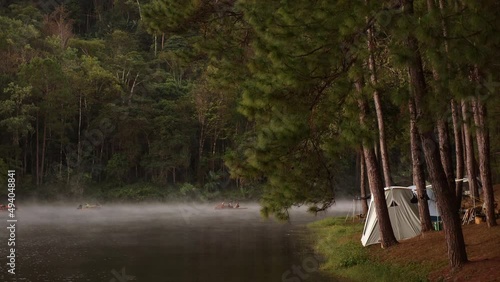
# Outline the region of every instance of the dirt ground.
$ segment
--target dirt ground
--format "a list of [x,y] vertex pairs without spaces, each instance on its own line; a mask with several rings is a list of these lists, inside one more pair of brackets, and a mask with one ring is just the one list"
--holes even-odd
[[[447,251],[443,231],[435,232],[430,232],[411,239],[401,241],[399,245],[385,250],[378,248],[373,248],[370,250],[374,256],[381,260],[395,261],[402,264],[413,263],[432,265],[432,268],[437,269],[430,274],[429,280],[434,281],[500,281],[500,226],[489,228],[485,222],[478,224],[473,224],[463,225],[463,230],[469,262],[459,271],[451,272],[448,264]],[[500,204],[500,185],[495,185],[495,198]],[[497,223],[500,223],[500,219],[497,219]]]

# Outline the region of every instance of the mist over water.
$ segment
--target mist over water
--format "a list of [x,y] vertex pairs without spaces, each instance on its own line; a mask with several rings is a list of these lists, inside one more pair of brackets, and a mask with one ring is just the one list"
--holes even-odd
[[[254,203],[240,203],[242,209],[214,210],[215,204],[200,204],[194,203],[164,204],[154,203],[105,205],[99,209],[76,209],[78,204],[23,204],[17,212],[16,249],[16,275],[12,276],[5,270],[6,255],[2,256],[0,281],[121,281],[282,281],[282,275],[294,265],[301,265],[306,258],[312,256],[312,252],[304,240],[308,236],[304,224],[333,215],[345,215],[352,207],[352,203],[337,203],[330,211],[319,213],[315,216],[307,213],[305,207],[290,210],[291,220],[287,224],[261,218],[259,205]],[[0,252],[7,255],[7,232],[0,233]],[[330,281],[315,271],[308,274],[306,281]],[[0,219],[6,227],[7,212],[0,212]]]

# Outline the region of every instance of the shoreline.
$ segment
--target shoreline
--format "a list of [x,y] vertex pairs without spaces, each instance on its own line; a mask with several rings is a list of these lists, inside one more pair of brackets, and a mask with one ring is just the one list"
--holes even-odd
[[337,279],[352,281],[425,281],[427,276],[430,272],[430,266],[423,266],[412,263],[406,264],[397,264],[378,259],[376,253],[372,252],[375,248],[381,250],[379,246],[376,245],[366,248],[361,245],[361,236],[363,225],[360,221],[353,222],[349,220],[346,222],[344,217],[335,217],[314,222],[308,225],[314,236],[314,249],[324,257],[325,261],[321,268],[321,270]]
[[360,221],[354,222],[337,217],[325,219],[311,223],[308,227],[313,235],[315,251],[326,258],[321,270],[333,278],[339,278],[354,281],[471,281],[498,281],[500,273],[500,226],[488,228],[486,224],[471,224],[462,226],[467,247],[467,251],[470,262],[458,271],[451,272],[449,267],[443,231],[436,231],[428,232],[407,240],[401,240],[399,244],[387,249],[382,249],[379,244],[366,247],[362,246],[360,240],[364,224]]

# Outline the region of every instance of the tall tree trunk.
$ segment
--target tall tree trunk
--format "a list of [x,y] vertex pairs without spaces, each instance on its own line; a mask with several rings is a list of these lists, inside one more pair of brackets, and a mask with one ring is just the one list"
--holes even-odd
[[[63,117],[61,114],[60,120],[62,128],[61,127],[60,138],[60,142],[59,155],[60,153],[59,160],[60,158],[59,167],[59,177],[61,181],[63,178],[63,174],[62,170],[63,164],[63,147],[64,129],[64,124],[63,126],[64,121]],[[61,112],[63,112],[64,106],[65,105],[61,104]]]
[[132,98],[134,94],[135,90],[135,87],[141,83],[142,82],[138,82],[138,78],[140,74],[138,73],[137,73],[132,83],[132,86],[130,88],[129,94],[128,96],[127,103],[129,107],[131,106]]
[[[385,197],[385,193],[382,178],[381,180],[379,168],[373,147],[364,140],[362,145],[363,147],[363,152],[366,164],[369,185],[372,196],[373,196],[378,223],[380,231],[380,240],[382,248],[387,248],[397,244],[398,242],[394,234],[390,220],[387,204]],[[366,118],[368,111],[368,107],[367,103],[363,98],[359,98],[358,103],[360,111],[360,124],[362,128],[366,123]],[[358,80],[355,85],[358,92],[361,92],[362,88],[362,84]]]
[[485,105],[484,105],[479,98],[472,101],[475,124],[477,128],[476,134],[478,151],[479,167],[480,176],[483,190],[483,195],[486,211],[487,223],[489,227],[496,226],[497,224],[495,217],[494,206],[494,196],[490,163],[490,153],[489,130],[486,120],[487,116],[487,110]]
[[361,162],[360,158],[361,158],[362,151],[357,151],[356,154],[356,161],[355,170],[356,180],[355,185],[356,187],[360,187],[361,183]]
[[370,72],[370,80],[372,85],[375,89],[373,93],[373,97],[375,106],[379,135],[380,157],[383,172],[385,187],[388,187],[392,185],[389,160],[385,134],[385,127],[383,117],[382,104],[379,91],[376,88],[378,84],[377,73],[374,51],[375,47],[373,32],[373,25],[367,29],[367,42],[369,53],[369,57],[368,64]]
[[136,0],[136,2],[138,6],[138,10],[140,18],[140,20],[142,20],[142,16],[141,5],[139,1],[140,0]]
[[217,136],[218,135],[216,132],[215,134],[212,141],[211,152],[211,170],[215,172],[216,160],[216,154]]
[[[448,129],[447,116],[440,116],[437,121],[437,125],[439,142],[439,146],[441,161],[449,183],[449,187],[455,189],[455,178],[453,172],[453,168],[451,154],[451,148],[449,134]],[[449,93],[442,88],[438,86],[436,89],[436,95],[446,97],[443,99],[449,99]],[[434,80],[436,81],[438,85],[442,82],[440,76],[435,66],[432,66],[432,71]],[[432,13],[435,9],[435,5],[434,0],[427,0],[427,7],[429,12]],[[443,34],[446,34],[445,24],[446,23],[442,22]],[[445,109],[448,103],[443,104],[443,112],[447,112]],[[440,96],[435,98],[440,99]],[[447,45],[446,41],[445,43],[446,47]]]
[[390,220],[389,213],[385,197],[385,193],[377,162],[374,151],[371,146],[363,145],[363,150],[366,162],[368,179],[371,193],[373,195],[380,233],[381,248],[387,248],[397,244],[398,242],[394,235],[394,234]]
[[81,145],[81,136],[82,118],[82,97],[80,93],[79,100],[79,111],[78,130],[78,134],[77,153],[77,165],[81,164],[80,163]]
[[154,55],[156,58],[157,54],[157,48],[158,50],[157,45],[157,37],[156,32],[153,37],[154,39]]
[[[24,147],[23,158],[23,176],[26,175],[27,171],[27,160],[28,142],[28,137],[26,134],[25,139]],[[31,152],[31,149],[30,150]]]
[[60,156],[58,157],[60,157],[59,166],[59,178],[62,179],[63,179],[62,171],[63,161],[63,144],[62,140],[63,136],[61,136],[59,152]]
[[47,122],[45,118],[44,123],[43,134],[42,151],[40,169],[40,184],[42,184],[43,183],[45,163],[46,142],[47,138],[46,136],[47,130]]
[[[456,170],[456,179],[463,179],[464,175],[464,159],[462,138],[463,134],[461,124],[459,121],[459,112],[456,102],[452,99],[451,104],[453,128],[455,143],[455,148]],[[460,180],[455,183],[455,192],[457,205],[457,209],[461,209],[461,204],[463,189],[463,181]]]
[[437,120],[437,124],[439,143],[439,147],[441,162],[447,178],[449,185],[450,189],[455,190],[455,177],[453,172],[453,168],[451,156],[451,147],[450,145],[448,125],[443,116]]
[[176,168],[174,167],[172,171],[173,183],[174,184],[176,184]]
[[[459,215],[455,211],[455,199],[454,195],[451,191],[445,172],[441,163],[439,152],[436,147],[437,145],[433,137],[433,127],[428,124],[423,124],[419,129],[421,141],[423,145],[424,153],[431,181],[443,222],[448,255],[451,268],[454,269],[459,268],[468,261]],[[406,45],[412,56],[409,61],[408,69],[413,97],[414,95],[417,117],[417,122],[431,115],[424,109],[424,100],[427,93],[427,87],[424,74],[421,56],[419,50],[418,42],[412,34],[407,37]],[[413,0],[403,0],[403,13],[409,16],[413,16]]]
[[204,149],[205,139],[205,127],[203,123],[202,123],[200,128],[200,132],[198,148],[198,166],[197,171],[198,181],[199,183],[203,183],[203,176],[202,165]]
[[429,209],[427,198],[425,196],[427,195],[426,190],[424,171],[423,167],[424,159],[420,148],[421,146],[420,139],[417,125],[416,120],[416,112],[414,102],[412,97],[409,100],[410,126],[410,136],[412,163],[413,181],[416,188],[418,200],[418,206],[421,224],[421,228],[422,232],[430,231],[433,229]]
[[362,214],[366,216],[367,215],[369,206],[368,205],[366,189],[366,167],[364,155],[362,148],[359,153],[360,165],[360,197],[362,208]]
[[66,163],[67,169],[66,180],[66,184],[69,185],[70,183],[70,175],[71,171],[69,158],[70,157],[66,156]]
[[463,129],[465,137],[466,161],[466,167],[467,171],[468,179],[469,190],[471,198],[476,199],[479,197],[476,171],[475,166],[475,160],[474,147],[472,135],[471,130],[469,124],[470,118],[467,101],[463,100],[461,106],[462,110],[463,124]]
[[40,169],[39,162],[39,115],[37,111],[36,122],[36,162],[35,166],[36,174],[36,185],[39,186],[40,184],[40,174],[39,167]]

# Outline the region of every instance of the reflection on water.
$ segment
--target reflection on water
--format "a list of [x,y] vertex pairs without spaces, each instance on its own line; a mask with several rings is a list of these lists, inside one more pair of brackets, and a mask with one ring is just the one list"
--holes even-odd
[[[18,211],[16,276],[9,275],[5,269],[6,257],[2,258],[0,281],[31,281],[35,282],[80,281],[182,281],[190,282],[233,281],[333,281],[321,277],[315,266],[316,259],[303,241],[305,231],[304,224],[327,215],[315,217],[302,211],[293,211],[291,223],[278,223],[273,220],[263,220],[259,214],[259,207],[255,205],[240,210],[214,210],[213,206],[152,204],[136,206],[105,206],[98,210],[77,210],[76,206],[26,206]],[[2,231],[0,241],[1,254],[7,254],[7,233]],[[6,212],[1,212],[0,219],[6,225]]]

